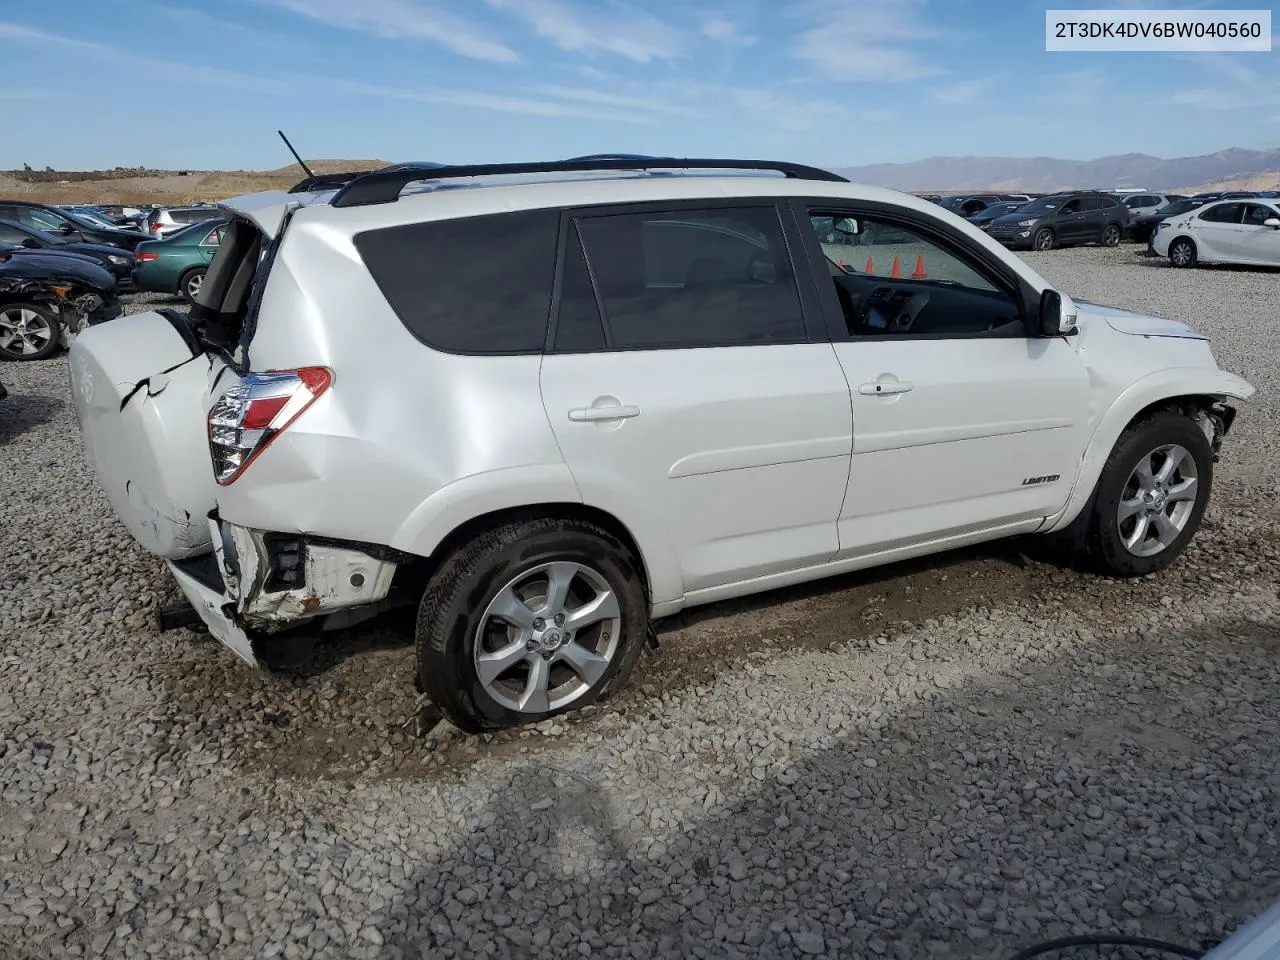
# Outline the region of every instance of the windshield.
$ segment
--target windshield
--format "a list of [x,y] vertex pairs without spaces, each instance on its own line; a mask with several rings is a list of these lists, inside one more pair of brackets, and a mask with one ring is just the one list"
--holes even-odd
[[1203,201],[1181,200],[1169,204],[1153,213],[1154,216],[1164,217],[1188,212],[1203,205]]
[[1021,210],[1025,205],[1025,201],[1010,201],[1006,202],[999,202],[991,205],[981,212],[978,216],[983,217],[995,217]]
[[970,198],[962,196],[957,197],[948,197],[941,200],[940,205],[945,209],[952,211],[957,211]]
[[1051,213],[1057,210],[1065,203],[1068,198],[1064,196],[1053,196],[1031,201],[1019,208],[1019,212],[1034,215],[1041,215]]

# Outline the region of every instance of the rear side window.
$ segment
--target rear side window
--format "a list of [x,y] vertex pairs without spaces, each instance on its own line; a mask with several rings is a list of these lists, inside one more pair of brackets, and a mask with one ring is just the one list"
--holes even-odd
[[609,215],[582,219],[578,224],[592,278],[604,311],[604,324],[609,347],[620,349],[709,347],[794,342],[807,338],[794,273],[776,210],[769,206]]
[[554,278],[560,211],[538,210],[405,225],[364,232],[353,240],[377,285],[401,321],[418,340],[441,351],[469,354],[515,354],[540,352],[544,346]]

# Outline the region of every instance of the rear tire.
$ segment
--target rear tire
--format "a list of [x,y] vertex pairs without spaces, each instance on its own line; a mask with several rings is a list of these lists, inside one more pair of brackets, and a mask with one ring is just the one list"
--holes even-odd
[[178,286],[179,294],[188,305],[193,305],[202,287],[207,268],[198,266],[187,271],[181,276]]
[[1169,247],[1168,256],[1172,266],[1182,268],[1195,267],[1198,258],[1196,246],[1189,238],[1181,237],[1172,242]]
[[18,302],[0,306],[0,358],[17,361],[32,361],[46,359],[57,350],[62,330],[61,321],[53,311],[43,306],[28,302]]
[[1101,243],[1104,247],[1114,247],[1119,244],[1121,237],[1121,232],[1120,228],[1113,224],[1105,227],[1102,234]]
[[1106,575],[1137,578],[1164,569],[1180,555],[1197,531],[1211,492],[1213,463],[1210,442],[1198,424],[1180,412],[1161,410],[1129,426],[1118,440],[1103,469],[1087,515],[1080,519],[1087,525],[1083,545],[1093,566]]
[[1053,249],[1055,242],[1055,236],[1052,230],[1045,228],[1041,228],[1035,235],[1033,239],[1033,248],[1037,251],[1047,251]]
[[432,577],[420,605],[415,633],[419,679],[434,705],[457,727],[471,734],[537,722],[585,706],[613,693],[626,681],[644,645],[648,627],[648,597],[637,558],[610,532],[587,522],[539,519],[508,524],[484,533],[452,554]]

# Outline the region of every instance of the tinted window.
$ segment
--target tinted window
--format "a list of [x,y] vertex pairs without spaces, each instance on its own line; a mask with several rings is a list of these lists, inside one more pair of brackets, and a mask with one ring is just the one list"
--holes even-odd
[[[1017,301],[965,254],[932,239],[903,224],[872,218],[834,216],[826,211],[810,209],[810,222],[828,260],[845,267],[832,270],[832,279],[849,334],[856,336],[926,336],[1026,335]],[[846,231],[838,244],[824,243],[824,233],[832,222],[845,225]]]
[[778,218],[773,206],[596,216],[581,221],[579,227],[589,266],[604,309],[605,326],[610,346],[624,348],[717,346],[793,342],[806,337],[794,274]]
[[1062,214],[1067,215],[1080,212],[1082,208],[1082,202],[1080,198],[1075,198],[1069,200],[1062,204],[1059,211]]
[[55,232],[66,226],[71,224],[70,218],[41,208],[21,207],[19,211],[20,221],[27,225],[44,231]]
[[14,227],[0,224],[0,244],[4,244],[21,245],[23,241],[27,239],[28,235],[22,231]]
[[365,232],[354,237],[356,246],[387,301],[411,333],[426,344],[450,352],[484,354],[532,353],[540,351],[545,341],[555,263],[559,215],[557,210],[538,210],[407,225]]
[[565,263],[561,287],[554,348],[559,351],[573,352],[600,349],[606,346],[604,329],[595,294],[576,225],[570,227],[566,245]]
[[191,224],[210,218],[214,211],[209,208],[198,208],[194,209],[187,209],[171,210],[170,215],[172,220],[177,223]]
[[1267,219],[1276,218],[1278,215],[1276,211],[1268,207],[1257,204],[1247,204],[1245,210],[1244,223],[1252,225],[1262,225]]
[[1129,207],[1136,209],[1155,207],[1159,202],[1159,198],[1152,196],[1136,196],[1128,198],[1126,202]]
[[1086,197],[1080,199],[1081,208],[1086,211],[1091,210],[1095,211],[1106,209],[1111,209],[1119,206],[1118,202],[1112,198],[1098,197]]
[[1225,203],[1208,208],[1199,215],[1199,219],[1210,222],[1231,223],[1241,223],[1244,205],[1239,203]]

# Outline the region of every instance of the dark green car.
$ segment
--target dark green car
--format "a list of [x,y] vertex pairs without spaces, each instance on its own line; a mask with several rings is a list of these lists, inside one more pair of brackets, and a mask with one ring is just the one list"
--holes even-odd
[[136,264],[133,276],[136,290],[180,295],[189,304],[193,302],[202,285],[207,268],[217,249],[227,224],[226,220],[214,218],[189,225],[160,240],[145,241],[139,244],[135,252]]

